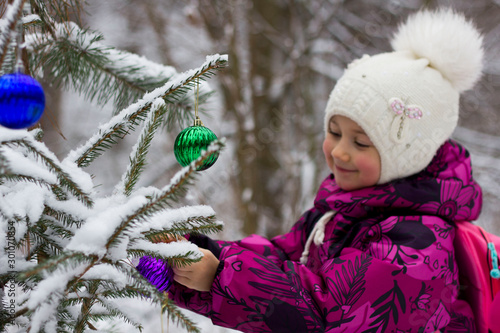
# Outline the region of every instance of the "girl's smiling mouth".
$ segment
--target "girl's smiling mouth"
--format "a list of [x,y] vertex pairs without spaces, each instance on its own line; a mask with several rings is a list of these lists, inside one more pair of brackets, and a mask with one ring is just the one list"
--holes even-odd
[[339,165],[335,165],[335,167],[337,171],[346,173],[349,172],[354,172],[357,170],[352,170],[343,168],[338,166]]

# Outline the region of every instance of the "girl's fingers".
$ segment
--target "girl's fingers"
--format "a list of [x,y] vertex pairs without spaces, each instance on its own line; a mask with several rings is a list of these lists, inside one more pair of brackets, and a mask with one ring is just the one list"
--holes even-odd
[[183,267],[173,266],[174,280],[175,281],[191,289],[202,291],[210,291],[215,275],[216,270],[219,264],[219,260],[208,250],[200,248],[204,255],[200,261]]

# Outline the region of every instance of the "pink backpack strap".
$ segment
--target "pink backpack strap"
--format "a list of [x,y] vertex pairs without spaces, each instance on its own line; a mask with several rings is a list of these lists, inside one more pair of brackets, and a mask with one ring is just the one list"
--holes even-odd
[[[490,310],[489,323],[489,328],[491,332],[496,333],[500,333],[500,291],[497,291],[491,304]],[[498,251],[500,248],[495,246],[494,242],[489,242],[488,246],[492,254],[492,259],[493,265],[492,263],[493,268],[490,273],[491,277],[495,279],[500,279],[500,270],[498,264]]]
[[457,227],[455,241],[455,252],[460,278],[460,284],[464,286],[464,296],[471,306],[475,316],[477,332],[481,333],[490,331],[495,333],[500,332],[494,325],[498,325],[500,313],[499,307],[500,289],[500,278],[495,278],[496,276],[500,277],[500,271],[498,271],[498,252],[500,249],[500,237],[490,234],[480,227],[469,222],[456,222]]
[[500,293],[497,293],[491,305],[489,320],[490,326],[490,331],[493,333],[500,333],[500,317],[499,319],[500,313]]

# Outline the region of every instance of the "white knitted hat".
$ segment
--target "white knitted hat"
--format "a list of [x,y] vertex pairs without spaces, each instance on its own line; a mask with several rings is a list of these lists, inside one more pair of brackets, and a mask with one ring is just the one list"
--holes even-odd
[[331,117],[335,115],[343,115],[355,121],[367,134],[380,154],[381,160],[381,175],[378,183],[381,184],[420,172],[428,165],[439,148],[451,135],[457,125],[460,92],[472,88],[481,75],[483,58],[482,37],[471,22],[467,21],[465,17],[448,9],[442,9],[435,11],[422,11],[413,15],[400,27],[391,42],[394,52],[370,56],[366,55],[352,62],[334,88],[327,103],[325,119],[325,131],[327,131]]

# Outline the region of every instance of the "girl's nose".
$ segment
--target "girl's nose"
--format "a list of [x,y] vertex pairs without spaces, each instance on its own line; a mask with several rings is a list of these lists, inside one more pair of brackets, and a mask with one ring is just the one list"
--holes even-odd
[[331,154],[334,159],[337,159],[346,162],[348,162],[350,157],[348,151],[348,150],[343,141],[342,140],[336,145],[332,148]]

